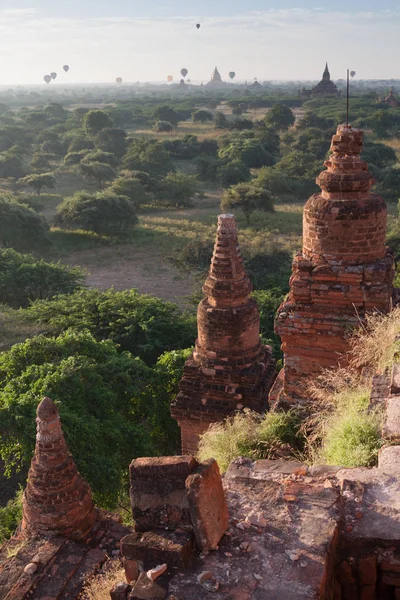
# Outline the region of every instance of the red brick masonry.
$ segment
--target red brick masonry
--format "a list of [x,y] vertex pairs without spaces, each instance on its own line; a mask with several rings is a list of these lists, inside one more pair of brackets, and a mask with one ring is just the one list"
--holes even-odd
[[275,377],[275,362],[271,356],[271,348],[261,345],[259,312],[255,300],[250,298],[251,284],[245,272],[238,243],[235,218],[231,213],[218,216],[217,236],[210,271],[203,288],[205,296],[198,306],[198,337],[193,353],[186,362],[179,392],[171,407],[171,413],[181,427],[183,454],[196,454],[198,438],[211,424],[222,420],[236,411],[247,407],[260,413],[268,407],[268,394]]
[[97,519],[97,513],[93,505],[90,487],[81,477],[66,444],[62,430],[57,408],[51,399],[46,397],[39,405],[37,411],[37,438],[35,452],[28,475],[28,481],[23,497],[23,512],[22,531],[26,537],[53,535],[60,535],[76,540],[83,540],[89,535]]
[[375,309],[384,313],[390,311],[393,288],[394,259],[386,244],[387,208],[382,198],[370,192],[373,181],[366,162],[361,159],[363,132],[341,124],[333,137],[331,147],[332,155],[325,163],[327,170],[323,171],[316,180],[322,191],[312,196],[305,205],[303,219],[303,250],[293,260],[293,273],[290,280],[290,294],[279,308],[276,321],[276,331],[281,338],[285,359],[284,363],[283,386],[280,396],[281,401],[291,403],[306,399],[305,380],[325,367],[332,367],[341,362],[345,363],[348,349],[347,335],[354,326],[358,325],[367,312]]

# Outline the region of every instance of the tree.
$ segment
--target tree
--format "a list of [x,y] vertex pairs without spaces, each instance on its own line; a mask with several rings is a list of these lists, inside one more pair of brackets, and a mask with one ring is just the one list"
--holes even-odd
[[36,301],[23,313],[29,320],[58,334],[71,328],[81,331],[89,331],[99,341],[106,339],[112,340],[118,347],[120,351],[128,351],[144,360],[149,365],[153,365],[164,351],[175,349],[183,349],[193,345],[196,335],[196,317],[191,313],[185,314],[174,304],[153,296],[139,294],[137,290],[133,289],[118,292],[112,289],[101,291],[97,289],[81,289],[70,295],[63,295],[49,301]]
[[121,235],[126,233],[133,228],[137,221],[135,205],[128,197],[115,194],[112,190],[107,190],[95,194],[91,194],[84,192],[77,192],[71,197],[64,200],[57,208],[56,226],[67,229],[79,229],[88,230],[100,235]]
[[154,111],[153,116],[156,121],[165,121],[171,123],[175,128],[180,120],[179,115],[174,109],[166,105],[157,107]]
[[245,130],[249,130],[253,129],[254,125],[253,121],[249,119],[243,118],[236,118],[234,121],[230,122],[229,127],[230,129],[242,131]]
[[203,123],[205,122],[212,121],[213,119],[213,114],[209,111],[202,109],[199,110],[192,113],[192,118],[194,122],[199,122]]
[[241,161],[236,159],[222,165],[218,168],[217,173],[217,177],[222,187],[228,187],[243,182],[249,181],[251,177],[251,173],[249,168]]
[[83,127],[85,131],[88,136],[93,136],[103,129],[112,127],[112,122],[109,116],[104,111],[98,110],[91,110],[85,114],[83,118]]
[[0,154],[0,178],[21,178],[26,174],[26,170],[23,163],[22,157],[15,154],[10,150]]
[[41,152],[36,152],[32,157],[30,164],[31,169],[37,172],[43,171],[48,172],[52,167],[52,162],[58,159],[54,154]]
[[41,261],[29,254],[21,254],[12,249],[0,250],[0,302],[15,308],[26,307],[34,300],[51,298],[59,294],[70,294],[83,284],[84,278],[83,271],[78,267],[70,268],[59,263]]
[[228,126],[228,121],[225,114],[219,111],[217,111],[214,117],[214,124],[216,129],[226,129]]
[[119,161],[113,153],[108,152],[98,149],[90,151],[86,154],[82,160],[84,164],[94,163],[96,162],[106,164],[114,168],[118,166]]
[[143,171],[147,173],[152,177],[159,178],[174,170],[174,166],[170,155],[164,147],[162,143],[153,140],[135,139],[132,142],[124,159],[123,164],[124,168],[134,171]]
[[127,133],[123,129],[117,128],[104,128],[95,135],[95,139],[96,147],[106,152],[114,154],[117,158],[121,159],[125,153],[128,145],[127,138]]
[[267,114],[264,120],[266,125],[275,127],[278,130],[285,130],[292,126],[295,121],[295,117],[293,113],[290,108],[282,104],[278,103],[273,105]]
[[42,174],[32,174],[25,177],[20,180],[20,184],[25,187],[28,186],[33,188],[36,192],[39,197],[41,192],[44,189],[54,189],[56,185],[56,179],[54,173],[44,173]]
[[75,135],[70,142],[68,148],[68,153],[75,152],[79,152],[85,150],[91,150],[94,148],[94,144],[92,140],[82,134],[78,135]]
[[173,126],[170,122],[166,121],[158,120],[155,124],[153,128],[156,132],[170,132],[173,130]]
[[191,205],[193,197],[200,192],[199,185],[196,177],[184,174],[180,172],[176,173],[168,173],[168,174],[160,183],[155,195],[157,200],[165,206],[177,206],[182,207]]
[[49,241],[47,235],[49,227],[44,217],[25,204],[18,203],[13,196],[0,195],[0,246],[4,248],[12,247],[18,250],[26,250]]
[[132,201],[133,201],[136,207],[149,202],[152,198],[146,192],[145,188],[137,179],[128,177],[120,177],[115,180],[107,190],[117,195],[122,196],[128,197]]
[[115,178],[116,174],[115,170],[109,165],[105,163],[97,162],[93,162],[87,163],[81,162],[79,166],[82,176],[86,178],[93,179],[101,186],[106,182],[113,180]]
[[170,398],[164,389],[165,377],[163,372],[148,367],[139,359],[126,352],[119,352],[112,340],[96,341],[90,333],[69,330],[56,337],[37,336],[0,354],[0,455],[8,469],[29,466],[35,442],[35,413],[38,403],[43,396],[48,395],[57,401],[66,441],[83,476],[91,485],[96,503],[106,508],[115,507],[124,482],[127,478],[127,466],[133,457],[175,453],[178,439],[177,427],[168,414]]
[[82,150],[78,151],[70,152],[64,157],[64,164],[67,165],[73,165],[80,164],[83,158],[88,154],[89,150]]
[[255,210],[260,210],[269,212],[273,212],[274,208],[273,199],[269,192],[263,189],[248,183],[240,183],[230,188],[222,194],[221,209],[225,212],[238,209],[242,210],[248,224],[250,223],[250,217]]
[[260,142],[260,141],[252,137],[243,137],[235,136],[235,138],[230,138],[227,143],[219,150],[219,157],[229,162],[236,160],[240,160],[241,161],[250,168],[257,168],[266,165],[272,165],[275,161],[274,157],[268,153]]

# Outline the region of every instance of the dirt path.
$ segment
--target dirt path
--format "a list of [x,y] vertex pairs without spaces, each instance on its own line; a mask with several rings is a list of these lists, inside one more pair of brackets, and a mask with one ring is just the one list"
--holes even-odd
[[63,263],[72,266],[79,265],[87,271],[87,278],[86,282],[89,287],[103,290],[113,287],[118,291],[135,288],[142,294],[151,294],[183,306],[187,304],[184,297],[189,295],[193,292],[194,278],[190,276],[183,276],[177,269],[162,258],[157,250],[138,250],[131,245],[75,252],[62,260]]

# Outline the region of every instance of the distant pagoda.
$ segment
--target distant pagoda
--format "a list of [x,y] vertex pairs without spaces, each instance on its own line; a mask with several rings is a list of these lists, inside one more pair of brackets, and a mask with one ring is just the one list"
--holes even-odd
[[228,84],[222,80],[222,78],[219,72],[217,67],[215,67],[212,73],[210,81],[206,84],[209,87],[220,87],[227,86]]
[[303,88],[299,95],[312,96],[336,96],[340,94],[340,92],[337,87],[331,79],[327,62],[325,68],[321,81],[314,87],[310,90]]
[[383,103],[393,108],[399,107],[400,106],[400,102],[395,96],[393,91],[393,87],[391,87],[388,95],[384,98],[379,98],[378,101],[379,103]]

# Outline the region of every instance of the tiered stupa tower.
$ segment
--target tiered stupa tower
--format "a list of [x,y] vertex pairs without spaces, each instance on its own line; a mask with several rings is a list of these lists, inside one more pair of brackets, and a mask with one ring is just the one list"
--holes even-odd
[[88,537],[97,519],[97,512],[94,507],[89,486],[81,477],[71,455],[68,450],[61,427],[60,418],[54,402],[46,396],[37,407],[37,431],[35,452],[28,475],[28,481],[23,497],[23,511],[22,532],[27,536],[41,536],[62,535],[73,540],[83,540]]
[[186,362],[178,396],[172,403],[171,414],[177,419],[181,429],[183,454],[194,454],[197,450],[198,438],[212,423],[220,421],[245,407],[261,413],[268,407],[268,394],[275,377],[275,361],[271,358],[271,348],[261,344],[259,312],[255,300],[250,298],[251,284],[245,272],[238,243],[235,217],[229,213],[218,216],[217,236],[209,274],[203,287],[205,297],[200,303],[198,309],[198,336],[194,352]]
[[[393,289],[394,259],[386,245],[387,210],[383,199],[370,191],[373,181],[366,162],[361,159],[363,132],[341,124],[333,137],[331,147],[332,154],[325,164],[327,168],[316,180],[322,191],[313,195],[305,205],[303,217],[303,250],[294,258],[289,297],[279,308],[276,323],[276,332],[281,336],[284,355],[284,370],[280,376],[283,387],[280,393],[282,404],[307,400],[306,380],[324,368],[346,363],[348,348],[347,337],[351,329],[358,325],[367,312],[375,310],[385,313],[390,310]],[[275,400],[279,382],[270,396]]]

